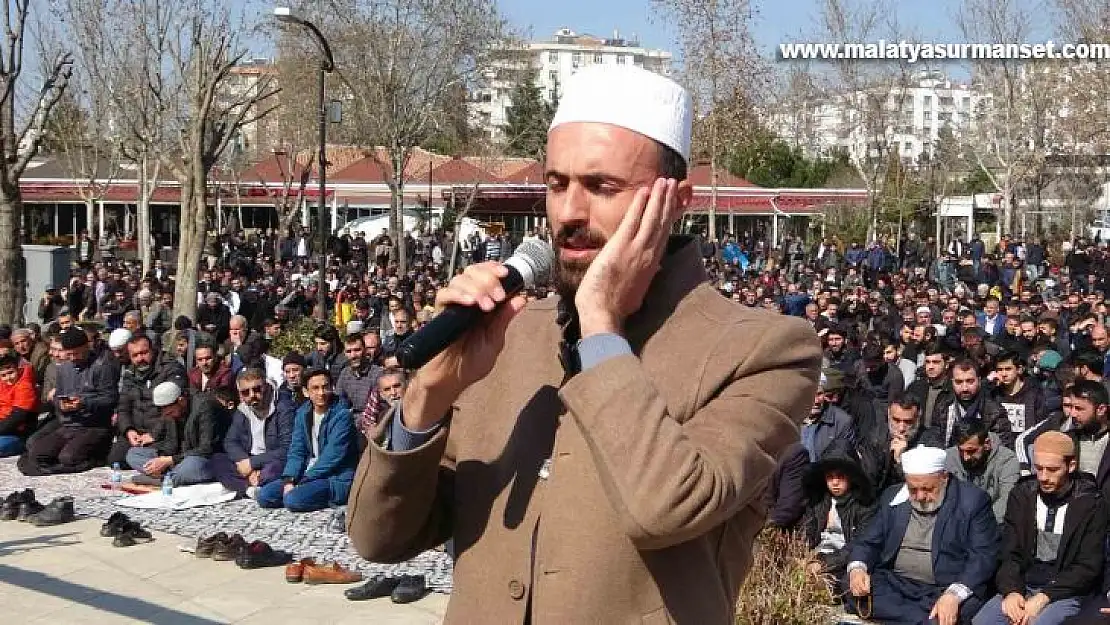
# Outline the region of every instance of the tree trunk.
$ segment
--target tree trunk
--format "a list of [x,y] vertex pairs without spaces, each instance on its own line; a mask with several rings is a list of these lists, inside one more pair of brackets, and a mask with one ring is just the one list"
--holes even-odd
[[96,216],[95,212],[97,203],[97,201],[87,197],[84,201],[86,210],[86,226],[85,230],[89,232],[92,243],[90,244],[95,247],[98,237],[93,235]]
[[206,214],[206,179],[203,172],[194,171],[188,180],[182,182],[181,199],[181,233],[177,258],[174,316],[184,315],[192,319],[196,317],[198,273],[206,242],[207,227]]
[[1008,185],[1003,191],[1003,196],[1002,201],[1003,205],[1002,210],[1001,234],[1006,235],[1012,233],[1013,217],[1013,195],[1011,187]]
[[407,273],[406,245],[403,239],[404,229],[404,201],[403,197],[404,189],[404,173],[403,169],[404,159],[395,155],[392,158],[391,206],[390,217],[390,236],[396,249],[398,261],[398,275],[403,276]]
[[23,321],[23,307],[26,297],[26,279],[19,233],[20,216],[22,212],[22,198],[18,185],[0,181],[0,322],[17,328]]

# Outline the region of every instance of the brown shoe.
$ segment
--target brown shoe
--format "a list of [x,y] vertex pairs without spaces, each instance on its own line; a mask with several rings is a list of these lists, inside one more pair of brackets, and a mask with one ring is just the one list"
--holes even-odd
[[363,580],[362,574],[345,568],[336,563],[329,564],[314,565],[306,565],[304,568],[303,579],[305,584],[349,584],[359,582]]
[[316,564],[314,558],[306,558],[288,564],[285,569],[285,577],[287,582],[292,583],[299,583],[303,580],[305,568]]

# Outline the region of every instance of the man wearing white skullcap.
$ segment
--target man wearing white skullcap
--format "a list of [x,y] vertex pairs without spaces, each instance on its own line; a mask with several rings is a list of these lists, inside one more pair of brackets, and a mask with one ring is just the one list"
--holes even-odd
[[508,270],[496,263],[473,264],[437,293],[436,304],[477,307],[487,312],[480,326],[416,372],[399,402],[387,411],[372,436],[349,500],[349,535],[360,554],[373,561],[406,559],[453,536],[459,552],[448,623],[621,623],[630,622],[731,623],[740,586],[750,566],[752,543],[767,514],[761,496],[783,451],[799,440],[797,425],[809,412],[817,383],[821,349],[810,325],[801,319],[769,315],[734,305],[709,285],[698,240],[671,233],[688,210],[703,210],[688,174],[692,109],[689,93],[670,79],[630,66],[594,65],[567,80],[548,135],[545,169],[547,216],[555,249],[554,283],[560,296],[529,303],[523,294],[506,293],[501,281]]
[[878,622],[900,624],[938,623],[944,625],[969,622],[983,604],[988,584],[995,572],[998,549],[998,527],[988,494],[972,484],[949,478],[945,470],[946,452],[939,448],[919,446],[901,453],[901,463],[906,483],[889,487],[882,495],[877,513],[853,547],[845,585],[849,590],[847,605],[861,616]]

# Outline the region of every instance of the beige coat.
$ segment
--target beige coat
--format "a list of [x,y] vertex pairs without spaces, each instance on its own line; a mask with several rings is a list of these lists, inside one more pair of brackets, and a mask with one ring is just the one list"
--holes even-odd
[[[717,624],[731,622],[738,590],[751,562],[751,545],[766,516],[760,496],[773,472],[777,455],[798,438],[797,423],[807,414],[815,391],[821,354],[817,338],[805,321],[741,307],[720,296],[708,283],[696,245],[687,244],[667,258],[640,311],[629,320],[625,332],[636,354],[609,359],[562,385],[555,297],[533,303],[511,323],[504,349],[489,377],[469,389],[458,401],[450,425],[417,450],[396,454],[371,443],[361,462],[349,502],[349,534],[360,555],[378,562],[404,561],[454,536],[457,560],[446,622],[463,624],[524,623],[530,598],[534,625],[653,623]],[[391,419],[388,415],[378,431],[378,444]],[[550,456],[553,461],[542,479],[541,468]]]

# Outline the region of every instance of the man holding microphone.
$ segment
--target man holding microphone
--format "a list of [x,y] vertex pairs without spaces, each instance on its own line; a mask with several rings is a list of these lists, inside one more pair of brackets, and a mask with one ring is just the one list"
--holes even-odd
[[685,90],[668,79],[631,66],[592,66],[569,80],[547,139],[547,211],[557,252],[555,281],[561,296],[527,304],[524,295],[506,293],[501,282],[509,270],[495,262],[472,264],[437,294],[436,306],[479,307],[485,314],[478,325],[415,373],[400,403],[382,417],[360,465],[349,502],[349,533],[360,555],[379,562],[404,561],[453,537],[456,563],[447,623],[731,622],[740,585],[751,563],[752,543],[763,522],[762,494],[780,452],[799,438],[797,426],[812,405],[821,357],[819,341],[805,321],[738,306],[719,295],[708,283],[697,241],[669,234],[690,205],[694,190],[685,175],[690,151],[691,101]]

